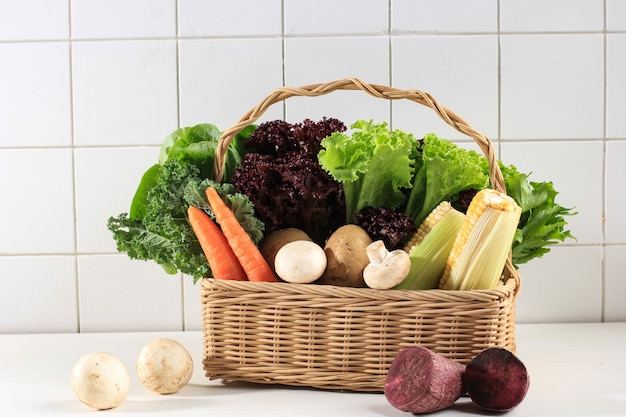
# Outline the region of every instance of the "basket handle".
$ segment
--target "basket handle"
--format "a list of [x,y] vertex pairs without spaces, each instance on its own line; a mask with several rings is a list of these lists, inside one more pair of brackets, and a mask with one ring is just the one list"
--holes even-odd
[[[431,108],[443,120],[459,132],[472,138],[478,145],[489,162],[490,172],[490,182],[493,188],[501,192],[506,193],[503,176],[497,161],[495,148],[489,138],[479,132],[462,118],[446,107],[441,105],[428,93],[418,90],[403,90],[387,86],[367,83],[357,78],[346,78],[325,83],[315,84],[299,87],[281,87],[274,90],[258,104],[241,117],[237,123],[224,131],[219,140],[215,155],[214,172],[215,181],[219,182],[223,179],[226,152],[234,137],[247,126],[256,122],[265,112],[272,105],[295,96],[316,97],[325,95],[338,90],[361,90],[375,97],[392,100],[406,99]],[[520,278],[509,256],[505,268],[505,274],[516,280],[516,293],[519,292]]]

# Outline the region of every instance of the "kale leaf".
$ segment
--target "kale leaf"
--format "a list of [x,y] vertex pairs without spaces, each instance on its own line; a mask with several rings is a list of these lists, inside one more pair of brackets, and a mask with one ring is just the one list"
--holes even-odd
[[[215,151],[221,133],[212,125],[204,124],[178,130],[170,135],[162,145],[159,163],[153,165],[144,173],[132,201],[129,212],[108,219],[107,228],[112,232],[118,252],[126,252],[131,259],[150,260],[162,266],[167,273],[174,274],[179,271],[194,278],[194,282],[203,277],[211,277],[212,273],[201,247],[188,221],[187,208],[193,204],[213,216],[206,199],[205,190],[209,185],[214,186],[256,244],[263,237],[264,225],[255,215],[254,206],[246,196],[237,192],[234,186],[228,183],[218,184],[213,181],[212,173]],[[243,145],[255,126],[244,129],[235,139],[227,151],[225,171],[228,176],[240,162]]]

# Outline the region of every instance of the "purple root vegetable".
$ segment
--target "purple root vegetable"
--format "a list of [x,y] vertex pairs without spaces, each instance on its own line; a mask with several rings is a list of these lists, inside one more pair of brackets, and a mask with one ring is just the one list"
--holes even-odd
[[463,377],[467,392],[473,402],[485,410],[502,412],[511,410],[521,403],[525,397],[530,383],[528,372],[524,364],[511,352],[503,348],[493,347],[485,350],[475,356],[467,365]]
[[388,371],[384,388],[384,394],[391,405],[400,410],[417,414],[428,413],[444,409],[450,406],[464,394],[463,377],[465,366],[435,353],[426,347],[414,346],[401,350],[394,359]]

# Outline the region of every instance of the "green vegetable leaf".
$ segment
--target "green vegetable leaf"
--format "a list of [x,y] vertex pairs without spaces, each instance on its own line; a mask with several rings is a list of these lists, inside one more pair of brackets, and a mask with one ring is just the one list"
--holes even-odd
[[264,224],[255,216],[254,206],[248,197],[240,193],[229,193],[223,197],[225,202],[227,205],[235,215],[239,222],[255,244],[258,244],[264,236]]
[[155,164],[146,171],[142,177],[139,185],[132,200],[129,213],[130,219],[139,220],[145,216],[146,212],[146,207],[148,200],[148,193],[156,184],[161,171],[161,164]]
[[472,188],[479,189],[489,186],[488,165],[486,158],[474,151],[461,148],[447,140],[438,138],[435,134],[427,134],[424,138],[421,147],[421,153],[417,153],[416,172],[405,209],[405,213],[414,220],[416,224],[420,224],[435,207],[441,202],[450,199],[461,191]]
[[[182,162],[193,164],[199,169],[201,178],[213,178],[215,154],[222,133],[214,124],[199,124],[194,126],[181,128],[169,135],[162,144],[158,163],[163,164],[169,159],[177,159]],[[229,182],[235,168],[241,164],[241,158],[245,151],[245,143],[257,127],[251,124],[237,134],[228,148],[225,156],[224,175],[224,181]]]
[[188,148],[195,144],[206,142],[217,142],[221,136],[221,132],[214,124],[201,124],[181,129],[178,135],[174,134],[176,139],[171,146],[166,159],[174,158],[180,160],[186,157],[188,153]]
[[225,201],[237,210],[236,214],[245,230],[252,236],[259,240],[263,233],[263,224],[254,218],[254,211],[244,195],[232,194],[235,188],[230,184],[215,184],[212,180],[200,177],[198,168],[190,164],[182,164],[178,159],[168,159],[160,168],[157,176],[151,179],[155,184],[148,192],[141,219],[132,219],[125,213],[109,218],[107,225],[116,242],[118,251],[125,252],[131,259],[151,260],[162,266],[167,273],[181,272],[193,276],[195,281],[203,277],[212,277],[210,269],[201,247],[187,220],[187,209],[191,203],[202,208],[208,208],[204,191],[209,184],[217,186],[224,195]]
[[507,166],[500,164],[508,194],[521,206],[522,212],[519,225],[512,245],[512,261],[516,267],[533,259],[541,257],[550,251],[549,247],[564,241],[568,238],[574,238],[570,231],[565,229],[567,223],[564,216],[570,216],[576,214],[571,208],[566,208],[556,203],[556,197],[558,193],[554,188],[552,182],[533,182],[528,180],[529,175],[520,173],[514,165]]
[[189,181],[184,190],[183,197],[188,206],[193,205],[201,209],[214,219],[216,218],[209,205],[205,190],[210,186],[216,189],[220,196],[233,213],[241,225],[251,238],[256,245],[264,236],[265,225],[256,215],[253,204],[247,195],[238,193],[234,185],[230,183],[217,183],[209,179],[206,179],[200,182],[193,180]]
[[[213,172],[215,151],[222,133],[217,127],[211,124],[200,124],[195,126],[178,129],[167,137],[161,147],[159,158],[159,163],[152,166],[146,171],[142,177],[132,200],[129,212],[130,220],[142,220],[146,214],[146,207],[148,203],[150,191],[155,187],[163,166],[169,159],[176,159],[184,165],[189,164],[197,168],[199,178],[213,179]],[[245,144],[256,128],[253,124],[243,129],[233,140],[227,151],[225,169],[225,182],[229,179],[236,167],[240,165],[242,156],[245,152]]]
[[348,222],[354,222],[354,215],[366,206],[377,207],[398,208],[405,202],[404,189],[410,187],[413,173],[413,165],[410,158],[411,150],[416,142],[413,136],[398,130],[390,131],[385,123],[375,124],[371,121],[358,120],[350,127],[354,130],[351,137],[341,132],[336,132],[322,140],[321,144],[323,149],[319,152],[318,159],[322,167],[336,180],[343,184],[346,203],[346,218]]

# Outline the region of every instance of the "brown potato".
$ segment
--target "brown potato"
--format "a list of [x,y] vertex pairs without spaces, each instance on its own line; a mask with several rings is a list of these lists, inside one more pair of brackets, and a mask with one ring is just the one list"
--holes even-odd
[[363,277],[363,270],[369,264],[369,260],[366,250],[367,246],[372,243],[372,239],[365,230],[358,226],[353,224],[349,224],[341,227],[334,232],[329,238],[325,246],[324,250],[327,256],[327,265],[326,270],[320,279],[314,282],[318,284],[334,285],[348,287],[366,287]]

